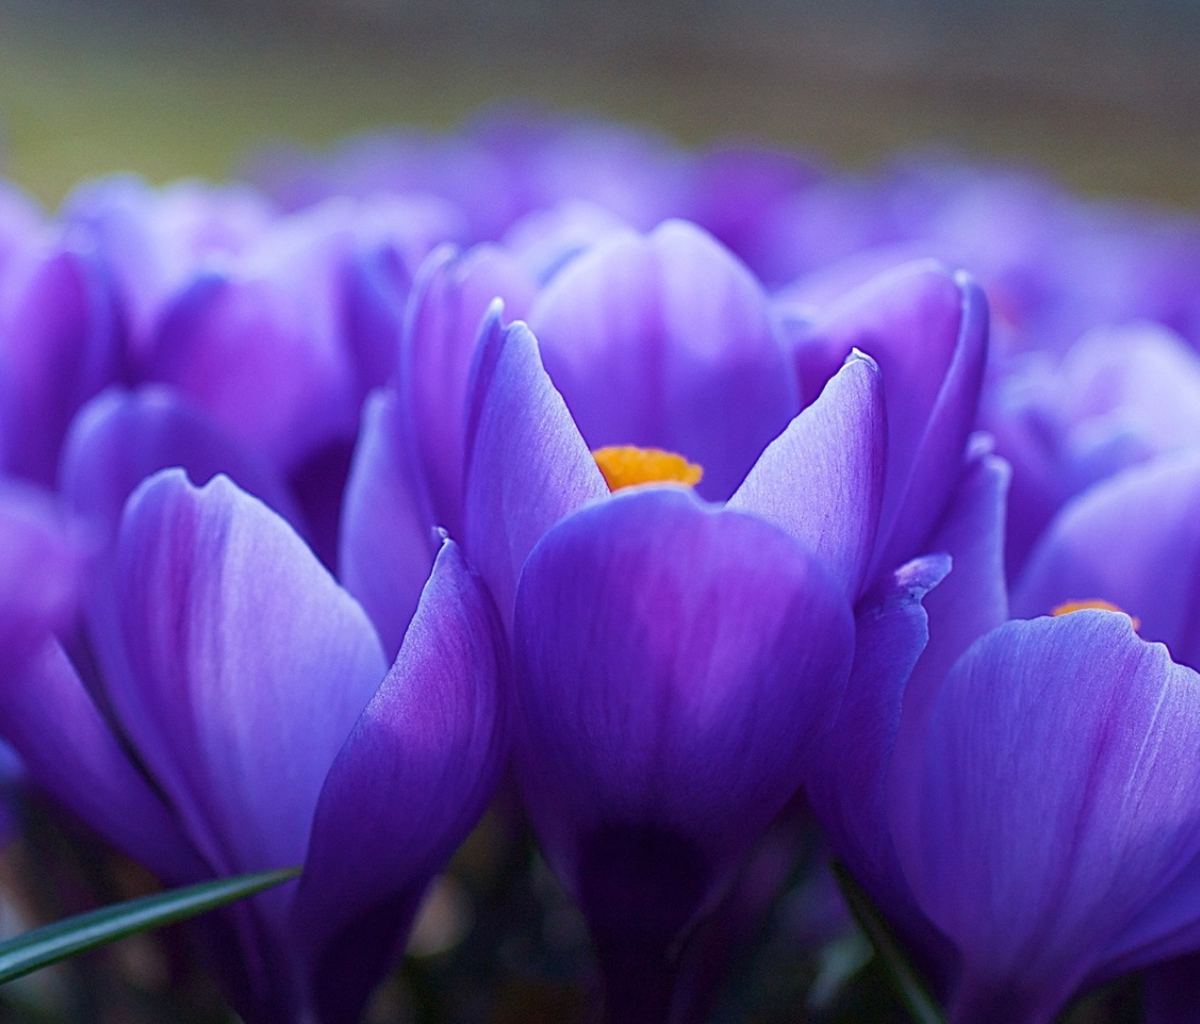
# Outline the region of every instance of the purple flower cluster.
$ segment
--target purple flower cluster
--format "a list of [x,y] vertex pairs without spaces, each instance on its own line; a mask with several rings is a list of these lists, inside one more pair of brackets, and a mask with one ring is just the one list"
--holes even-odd
[[1199,1004],[1200,800],[1200,221],[1068,196],[1034,175],[911,158],[871,176],[832,175],[790,154],[736,146],[693,154],[626,128],[505,116],[448,135],[394,134],[356,141],[330,157],[278,152],[256,162],[253,186],[152,188],[129,178],[85,184],[49,219],[14,191],[0,192],[0,728],[31,781],[168,884],[302,864],[299,880],[219,914],[198,933],[231,1002],[251,1024],[351,1023],[400,954],[424,893],[503,785],[514,787],[545,859],[587,919],[611,1024],[660,1024],[678,1010],[690,939],[727,898],[765,831],[787,816],[813,815],[830,849],[875,903],[957,1024],[1047,1024],[1078,995],[1117,975],[1146,971],[1146,1020],[1191,1021]]

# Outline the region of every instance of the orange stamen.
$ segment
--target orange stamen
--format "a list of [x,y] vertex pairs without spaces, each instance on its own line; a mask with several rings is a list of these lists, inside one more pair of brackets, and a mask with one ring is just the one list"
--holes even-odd
[[[1053,608],[1049,614],[1056,617],[1087,609],[1111,611],[1128,615],[1123,609],[1112,603],[1102,599],[1091,599],[1087,600],[1073,600],[1061,603]],[[1140,629],[1140,621],[1137,617],[1129,615],[1135,630]]]
[[628,487],[652,483],[677,483],[692,487],[699,482],[703,474],[702,467],[689,461],[679,454],[656,448],[644,448],[627,445],[604,447],[594,450],[592,454],[611,491],[615,491]]

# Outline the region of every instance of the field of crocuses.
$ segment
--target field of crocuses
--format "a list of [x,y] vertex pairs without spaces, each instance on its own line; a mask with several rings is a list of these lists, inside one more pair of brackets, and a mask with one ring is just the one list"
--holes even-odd
[[[1200,1017],[1200,218],[1114,201],[1084,200],[1028,172],[913,156],[855,175],[824,171],[787,152],[737,144],[694,151],[617,124],[497,112],[444,134],[402,130],[349,140],[333,151],[260,153],[239,183],[150,186],[130,176],[83,182],[51,216],[11,186],[0,192],[0,699],[8,933],[114,903],[126,938],[0,989],[4,1020],[294,1024],[484,1021],[1040,1024],[1189,1024]],[[134,922],[121,900],[242,879],[251,887]]]

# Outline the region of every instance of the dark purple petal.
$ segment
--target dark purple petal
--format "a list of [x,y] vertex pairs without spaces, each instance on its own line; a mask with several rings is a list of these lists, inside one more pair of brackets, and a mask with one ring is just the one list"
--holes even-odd
[[145,482],[131,498],[121,525],[114,571],[119,637],[102,631],[96,638],[110,702],[135,750],[179,812],[190,839],[221,874],[298,864],[302,861],[318,793],[332,761],[386,670],[375,631],[363,611],[322,568],[300,538],[275,514],[220,476],[198,491],[177,471],[165,471]]
[[528,319],[542,346],[546,366],[591,448],[631,444],[678,452],[705,469],[698,493],[722,501],[730,496],[767,445],[800,409],[788,357],[776,333],[763,290],[744,266],[707,234],[682,222],[668,222],[645,237],[625,233],[613,236],[570,263],[541,293]]
[[201,486],[217,473],[225,473],[244,489],[258,497],[298,526],[296,506],[279,475],[260,455],[226,433],[218,424],[172,389],[151,384],[132,392],[114,388],[106,391],[87,404],[75,418],[65,444],[59,474],[59,487],[72,509],[97,520],[109,534],[115,534],[126,499],[143,479],[164,468],[183,467],[192,481]]
[[842,583],[847,600],[856,600],[874,549],[887,457],[886,418],[879,370],[872,360],[853,356],[826,386],[818,400],[801,412],[760,457],[728,505],[757,514],[781,527],[820,557],[833,577]]
[[364,406],[363,424],[344,498],[339,555],[339,574],[345,588],[358,599],[378,629],[386,655],[395,656],[431,570],[437,545],[433,527],[426,517],[420,495],[411,440],[403,435],[408,421],[399,410],[396,393],[380,391],[370,396]]
[[815,731],[836,713],[849,666],[853,629],[848,604],[818,561],[790,537],[756,517],[705,505],[684,488],[633,489],[573,514],[548,534],[526,562],[517,597],[515,637],[519,695],[518,764],[525,798],[547,858],[580,902],[601,947],[659,952],[718,897],[750,844],[797,789]]
[[534,293],[535,283],[510,256],[496,246],[480,246],[460,256],[448,247],[433,254],[425,264],[415,284],[403,340],[400,367],[400,394],[414,421],[411,429],[419,454],[421,471],[428,487],[433,520],[457,536],[461,530],[468,393],[471,366],[484,318],[495,298],[503,299],[506,316],[512,319],[523,317]]
[[955,1021],[1049,1021],[1085,977],[1099,969],[1119,932],[1200,853],[1200,765],[1195,756],[1194,724],[1200,714],[1200,678],[1191,670],[1172,663],[1165,648],[1138,639],[1127,616],[1101,611],[1081,611],[1061,617],[1005,624],[976,643],[956,664],[935,700],[924,739],[914,816],[892,815],[896,847],[919,905],[959,948],[963,972],[950,1018]]
[[523,323],[503,328],[496,314],[485,325],[475,366],[467,439],[468,458],[464,514],[464,536],[467,553],[490,587],[506,625],[510,624],[518,577],[528,553],[552,525],[587,502],[607,496],[610,491],[561,398],[543,369],[536,340]]
[[888,818],[887,775],[901,715],[906,683],[929,638],[928,618],[922,604],[951,570],[950,558],[943,554],[919,558],[899,569],[884,587],[864,598],[856,609],[855,655],[843,702],[833,725],[819,734],[804,788],[834,852],[906,940],[923,927],[893,849]]
[[419,900],[430,882],[482,814],[500,777],[507,737],[506,644],[492,602],[451,541],[444,544],[397,659],[334,762],[321,794],[294,913],[320,1019],[327,1024],[353,1024],[370,991],[400,954]]
[[920,733],[928,704],[955,662],[976,640],[1009,619],[1004,570],[1004,538],[1006,499],[1010,473],[1006,462],[981,450],[966,468],[942,518],[924,545],[927,550],[948,553],[952,561],[951,573],[923,602],[929,621],[929,640],[905,690],[904,721],[901,732],[899,762],[919,761],[918,747],[905,749],[904,733],[911,728]]
[[1025,617],[1046,613],[1067,601],[1105,600],[1139,619],[1139,632],[1145,639],[1166,642],[1175,661],[1200,667],[1200,588],[1200,457],[1193,454],[1164,457],[1127,470],[1099,484],[1064,506],[1031,556],[1013,596],[1013,614]]
[[99,833],[166,880],[178,884],[199,880],[211,873],[185,836],[178,819],[137,769],[103,719],[62,649],[51,641],[19,671],[6,677],[0,691],[0,734],[19,752],[30,777]]

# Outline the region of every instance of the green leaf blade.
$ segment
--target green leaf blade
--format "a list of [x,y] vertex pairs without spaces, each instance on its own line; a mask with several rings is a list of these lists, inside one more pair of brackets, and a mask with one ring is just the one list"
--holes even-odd
[[130,900],[88,912],[32,930],[0,944],[0,985],[75,955],[141,932],[185,920],[253,895],[297,877],[302,869],[294,867],[209,881]]
[[841,864],[835,861],[832,868],[843,897],[855,920],[874,948],[898,997],[917,1024],[946,1024],[945,1017],[927,990],[888,926],[866,894]]

